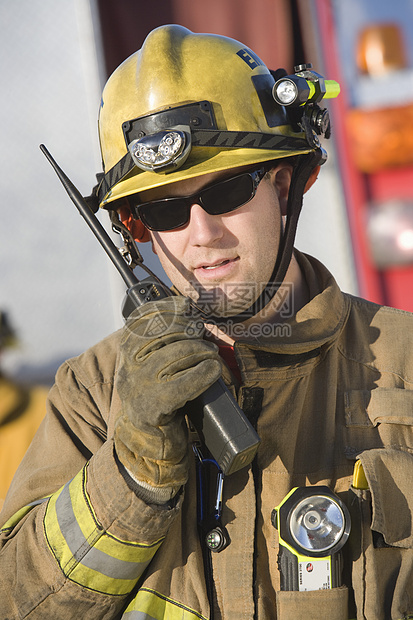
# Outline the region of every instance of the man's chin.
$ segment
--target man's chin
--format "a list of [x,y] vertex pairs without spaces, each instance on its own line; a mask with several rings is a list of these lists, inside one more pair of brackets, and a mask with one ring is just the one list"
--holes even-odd
[[211,317],[215,322],[219,322],[220,319],[225,320],[247,311],[254,303],[255,299],[248,300],[247,302],[241,303],[236,300],[232,300],[224,299],[220,301],[214,300],[214,303],[208,301],[204,298],[198,298],[196,305],[202,312],[205,317]]
[[260,294],[260,290],[256,283],[251,285],[229,284],[225,283],[218,286],[213,286],[206,288],[198,284],[195,286],[188,285],[181,293],[191,298],[196,306],[205,317],[212,317],[215,319],[227,319],[246,311],[252,306]]

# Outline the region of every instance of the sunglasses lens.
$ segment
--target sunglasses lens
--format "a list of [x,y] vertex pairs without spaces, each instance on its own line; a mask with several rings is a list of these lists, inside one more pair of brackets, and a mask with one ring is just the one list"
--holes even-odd
[[224,214],[236,209],[250,200],[253,195],[253,180],[249,173],[227,180],[205,189],[202,193],[202,205],[209,214],[213,215]]
[[198,195],[186,198],[171,198],[145,203],[137,206],[138,215],[145,226],[151,230],[160,231],[174,230],[187,224],[189,220],[191,204],[197,202],[211,215],[218,215],[230,212],[240,207],[249,201],[254,196],[254,181],[251,173],[246,173],[210,186],[201,191]]
[[138,207],[138,213],[141,220],[145,226],[151,230],[162,231],[172,230],[180,227],[186,224],[189,218],[189,207],[185,201],[178,198],[179,199],[161,200],[145,204]]

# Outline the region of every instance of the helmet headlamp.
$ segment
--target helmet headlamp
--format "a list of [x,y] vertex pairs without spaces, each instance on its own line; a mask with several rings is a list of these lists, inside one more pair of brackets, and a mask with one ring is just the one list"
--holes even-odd
[[189,154],[191,145],[190,134],[191,133],[176,129],[171,130],[165,130],[133,140],[128,146],[130,153],[135,164],[141,169],[147,171],[154,171],[162,169],[173,168],[179,167],[185,161]]

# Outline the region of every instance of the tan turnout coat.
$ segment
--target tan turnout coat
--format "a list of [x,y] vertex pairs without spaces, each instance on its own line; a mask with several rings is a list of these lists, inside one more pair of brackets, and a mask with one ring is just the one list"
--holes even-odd
[[[237,392],[238,403],[257,425],[261,441],[256,464],[225,478],[223,520],[232,542],[223,552],[212,555],[214,620],[263,620],[338,619],[397,620],[413,616],[413,430],[413,315],[386,308],[343,294],[328,271],[315,260],[297,253],[313,299],[288,322],[289,332],[249,344],[238,341],[235,349],[244,382]],[[2,523],[7,522],[2,536],[0,596],[1,618],[53,618],[200,619],[211,617],[196,521],[196,489],[193,469],[181,502],[172,510],[147,506],[130,491],[114,462],[112,434],[120,403],[114,385],[117,370],[119,331],[60,368],[50,395],[47,415],[13,483],[2,514]],[[271,523],[271,512],[294,486],[327,485],[346,502],[352,517],[352,534],[345,548],[344,587],[312,592],[283,592],[279,590],[278,534]],[[142,577],[128,586],[109,571],[95,582],[91,561],[97,551],[92,533],[82,548],[70,549],[71,557],[65,556],[53,537],[53,497],[12,518],[24,505],[54,494],[86,466],[86,473],[79,485],[87,505],[85,518],[90,520],[120,566],[127,553],[144,549],[147,559]],[[352,489],[353,464],[360,457],[369,485],[369,491]],[[69,517],[59,525],[62,532],[71,525]],[[224,377],[235,394],[229,371]],[[374,548],[373,537],[382,541],[381,547]]]

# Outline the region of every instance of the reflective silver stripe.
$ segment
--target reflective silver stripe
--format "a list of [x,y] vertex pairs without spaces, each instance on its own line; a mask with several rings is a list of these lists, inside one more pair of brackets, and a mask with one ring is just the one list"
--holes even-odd
[[[150,561],[143,562],[133,562],[121,560],[105,553],[93,546],[100,537],[98,534],[93,540],[88,541],[85,537],[76,519],[73,509],[69,491],[69,483],[67,483],[63,489],[56,502],[56,513],[60,529],[71,552],[75,560],[84,566],[94,570],[112,579],[126,579],[131,580],[139,577]],[[100,530],[100,535],[104,534],[104,530]]]
[[27,506],[31,507],[42,504],[43,503],[49,499],[50,499],[50,496],[49,496],[42,498],[29,503]]

